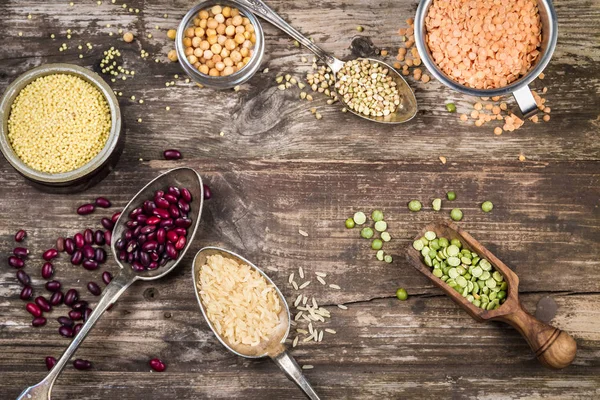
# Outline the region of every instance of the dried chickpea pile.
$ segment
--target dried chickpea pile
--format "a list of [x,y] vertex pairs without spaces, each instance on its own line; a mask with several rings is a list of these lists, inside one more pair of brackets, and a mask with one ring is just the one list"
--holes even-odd
[[201,73],[212,76],[228,76],[243,68],[251,59],[256,38],[254,27],[248,18],[242,16],[238,9],[216,5],[209,9],[201,10],[193,21],[194,26],[186,29],[183,43],[187,60]]
[[426,40],[434,60],[443,72],[460,84],[477,89],[487,89],[503,87],[516,80],[530,69],[540,54],[539,49],[541,42],[541,22],[536,2],[532,0],[501,1],[493,0],[433,0],[425,20],[426,32]]
[[111,117],[109,107],[102,93],[91,84],[76,76],[65,74],[53,74],[36,79],[21,90],[12,105],[8,123],[8,139],[17,156],[31,168],[45,173],[62,173],[72,171],[86,164],[101,151],[107,140],[111,127]]

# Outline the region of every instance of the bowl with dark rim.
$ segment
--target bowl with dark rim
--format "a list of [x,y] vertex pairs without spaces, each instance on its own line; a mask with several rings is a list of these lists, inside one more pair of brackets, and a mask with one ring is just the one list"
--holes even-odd
[[[84,189],[96,183],[108,173],[116,163],[122,149],[122,123],[120,110],[117,98],[110,87],[98,74],[80,66],[69,64],[47,64],[32,69],[21,75],[8,86],[0,100],[0,117],[2,121],[0,128],[0,149],[7,160],[17,171],[43,190],[48,189],[52,191],[75,191]],[[111,115],[111,128],[106,142],[102,150],[86,164],[72,171],[53,174],[39,171],[34,169],[23,162],[14,151],[8,139],[8,123],[12,104],[23,88],[38,78],[55,74],[66,74],[76,76],[91,84],[102,93],[109,107]]]

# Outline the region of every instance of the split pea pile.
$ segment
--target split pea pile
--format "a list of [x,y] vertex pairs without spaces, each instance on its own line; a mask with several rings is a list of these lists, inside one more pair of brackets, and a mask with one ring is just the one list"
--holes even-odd
[[508,285],[501,273],[495,270],[489,261],[481,257],[476,253],[464,248],[460,240],[456,239],[449,240],[443,237],[438,238],[434,231],[426,231],[423,237],[413,242],[413,248],[421,253],[425,264],[432,268],[432,273],[458,292],[468,301],[475,306],[484,310],[495,310],[506,301]]
[[8,123],[8,139],[17,156],[30,167],[39,171],[53,174],[72,171],[85,165],[101,151],[107,141],[111,127],[110,109],[102,93],[91,84],[76,76],[65,74],[53,74],[36,79],[21,90],[12,105]]
[[434,60],[443,72],[460,84],[477,89],[487,89],[504,87],[526,74],[540,54],[539,48],[541,44],[541,22],[536,2],[532,0],[519,0],[506,2],[494,0],[434,0],[429,9],[425,22],[427,31],[426,40]]
[[209,9],[201,10],[193,21],[194,27],[187,28],[183,40],[187,61],[201,73],[212,76],[228,76],[243,68],[251,59],[256,38],[255,30],[249,19],[240,15],[240,11],[234,8],[215,5]]
[[353,60],[345,63],[341,70],[337,74],[337,81],[334,85],[347,104],[348,108],[362,115],[376,117],[387,116],[395,112],[400,105],[401,101],[399,93],[394,80],[389,74],[389,70],[378,63],[367,60]]

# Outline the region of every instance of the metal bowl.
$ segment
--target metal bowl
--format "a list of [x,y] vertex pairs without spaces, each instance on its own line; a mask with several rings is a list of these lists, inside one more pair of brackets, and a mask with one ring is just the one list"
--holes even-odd
[[513,94],[523,115],[527,117],[537,112],[537,106],[528,85],[542,72],[549,62],[556,46],[558,31],[556,13],[550,0],[537,0],[542,27],[542,42],[539,56],[535,65],[523,76],[505,87],[494,89],[475,89],[459,84],[439,69],[432,57],[425,40],[426,34],[425,19],[433,0],[421,0],[417,10],[415,20],[415,42],[423,63],[432,75],[445,85],[455,90],[472,96],[483,97],[501,96],[509,94]]
[[[265,49],[263,29],[259,21],[251,11],[233,1],[221,0],[210,0],[199,3],[186,14],[179,25],[175,42],[178,59],[180,64],[188,76],[197,83],[210,88],[219,89],[229,89],[241,84],[248,80],[257,72],[261,65]],[[190,63],[185,55],[185,50],[182,41],[186,29],[193,25],[193,20],[200,10],[209,8],[214,5],[224,5],[233,7],[238,9],[243,16],[248,18],[254,27],[256,37],[256,41],[251,59],[242,69],[228,76],[216,77],[206,75],[201,73]]]
[[[76,65],[66,64],[47,64],[32,69],[18,77],[15,81],[11,83],[4,93],[0,101],[0,117],[2,121],[0,128],[0,149],[7,160],[19,173],[34,182],[42,185],[54,187],[79,186],[88,186],[94,176],[99,175],[109,167],[113,165],[120,151],[122,121],[118,101],[112,90],[104,80],[97,74],[85,68]],[[8,122],[13,102],[23,88],[36,79],[41,77],[59,73],[77,76],[94,85],[104,96],[109,106],[111,114],[111,129],[105,146],[95,157],[86,164],[79,168],[69,172],[52,174],[35,170],[23,162],[14,151],[8,140]]]

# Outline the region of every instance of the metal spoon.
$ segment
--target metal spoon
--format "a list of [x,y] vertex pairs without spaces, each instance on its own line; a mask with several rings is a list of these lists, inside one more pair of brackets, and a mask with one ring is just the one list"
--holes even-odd
[[[278,15],[261,0],[233,0],[233,2],[245,6],[257,15],[279,28],[307,48],[328,65],[332,71],[335,80],[337,80],[337,73],[342,68],[345,63],[329,54],[295,29]],[[348,108],[349,111],[361,117],[372,121],[384,123],[402,123],[408,121],[414,117],[417,111],[417,103],[413,92],[401,75],[390,65],[380,60],[365,58],[372,63],[378,63],[387,67],[389,72],[388,73],[396,83],[400,96],[401,102],[396,112],[386,116],[378,117],[366,116],[356,112]],[[343,97],[339,96],[340,101],[344,102]],[[362,57],[357,60],[363,60]]]
[[[291,380],[302,390],[309,399],[316,400],[320,399],[304,375],[301,369],[295,360],[287,351],[284,343],[289,333],[290,327],[290,318],[289,307],[284,297],[278,288],[268,276],[264,272],[251,262],[237,254],[221,248],[215,247],[207,247],[202,249],[196,254],[192,268],[192,273],[194,284],[194,289],[201,310],[209,326],[220,342],[230,351],[239,356],[247,358],[255,358],[270,357],[285,374]],[[207,257],[215,254],[237,261],[238,263],[247,265],[256,270],[274,287],[280,299],[280,303],[284,305],[285,309],[279,315],[282,322],[272,338],[266,343],[256,346],[238,345],[235,349],[223,338],[217,333],[206,313],[203,303],[199,294],[198,285],[198,277],[201,267],[206,264]]]
[[[88,319],[47,376],[39,383],[24,390],[17,399],[40,400],[51,400],[51,391],[54,383],[65,366],[101,315],[110,307],[131,284],[138,280],[150,281],[161,278],[173,270],[184,256],[192,242],[199,224],[203,202],[203,186],[201,178],[195,170],[188,168],[178,168],[169,171],[154,179],[138,192],[123,210],[113,230],[111,249],[120,270],[104,290],[101,298]],[[193,199],[189,216],[193,222],[189,230],[189,239],[184,249],[180,253],[178,259],[169,261],[164,267],[139,273],[134,272],[130,265],[123,265],[116,255],[115,242],[122,236],[130,212],[141,205],[146,199],[152,199],[155,191],[164,189],[171,185],[187,188],[192,195]]]

